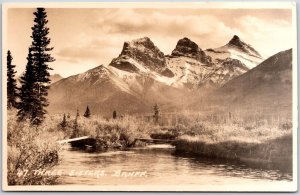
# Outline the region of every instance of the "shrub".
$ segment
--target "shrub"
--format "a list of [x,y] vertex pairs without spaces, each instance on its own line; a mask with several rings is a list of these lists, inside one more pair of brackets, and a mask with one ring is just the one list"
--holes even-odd
[[48,174],[41,174],[41,172],[46,171],[50,171],[52,167],[58,163],[58,154],[59,150],[58,146],[55,141],[62,138],[62,134],[56,133],[50,133],[45,127],[47,126],[32,126],[29,121],[18,123],[15,121],[14,116],[8,116],[8,135],[7,142],[8,140],[7,157],[7,179],[9,185],[37,185],[54,184],[57,178]]

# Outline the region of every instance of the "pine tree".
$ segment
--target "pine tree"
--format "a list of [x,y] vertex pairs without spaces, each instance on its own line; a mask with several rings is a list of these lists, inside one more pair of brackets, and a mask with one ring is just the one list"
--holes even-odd
[[77,117],[79,117],[79,109],[77,108],[76,118]]
[[117,118],[117,114],[116,111],[113,111],[113,119],[116,119]]
[[18,109],[19,109],[17,114],[19,120],[29,119],[33,124],[34,118],[34,107],[38,100],[37,99],[36,93],[34,89],[34,85],[36,81],[34,71],[33,62],[33,58],[31,48],[29,48],[29,51],[27,59],[27,63],[25,72],[20,79],[21,86],[19,95],[20,101],[18,104]]
[[16,100],[17,96],[17,89],[15,75],[16,71],[14,70],[15,66],[15,65],[12,64],[12,60],[13,58],[11,54],[10,50],[8,50],[7,55],[7,108],[9,109],[17,106]]
[[158,123],[160,112],[159,106],[156,104],[155,103],[154,110],[154,115],[153,116],[155,124],[156,123]]
[[71,138],[75,138],[78,137],[79,128],[78,127],[78,121],[79,113],[77,108],[77,113],[74,121],[73,128],[73,133],[71,137]]
[[87,118],[89,118],[91,114],[90,111],[89,107],[87,106],[86,110],[83,116]]
[[65,129],[67,125],[66,116],[64,113],[63,119],[60,125],[61,125],[62,128]]
[[44,115],[48,112],[44,109],[49,105],[47,98],[49,86],[51,82],[49,77],[50,77],[49,70],[53,70],[48,66],[49,61],[50,63],[56,60],[51,56],[49,52],[54,48],[49,46],[50,42],[50,38],[48,37],[49,29],[46,25],[48,23],[47,16],[46,12],[44,8],[37,8],[37,12],[34,12],[35,17],[34,21],[34,25],[32,28],[32,36],[31,34],[32,42],[32,46],[31,44],[33,59],[33,64],[36,81],[34,87],[37,93],[38,102],[36,104],[33,118],[34,118],[36,124],[40,124],[44,119]]

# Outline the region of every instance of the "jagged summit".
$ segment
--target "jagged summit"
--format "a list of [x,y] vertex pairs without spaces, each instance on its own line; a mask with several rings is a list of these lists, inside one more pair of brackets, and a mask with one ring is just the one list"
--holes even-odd
[[217,48],[204,50],[206,51],[204,52],[211,57],[214,63],[220,60],[224,60],[227,58],[235,59],[240,61],[250,69],[251,69],[255,67],[263,61],[263,57],[250,45],[244,42],[239,36],[235,35],[234,35],[227,44]]
[[232,39],[228,42],[227,46],[232,47],[236,47],[236,48],[241,50],[242,51],[254,56],[262,59],[262,56],[250,45],[242,41],[239,37],[240,36],[234,35]]
[[145,37],[138,38],[128,42],[129,43],[140,44],[149,43],[153,45],[154,47],[154,44],[151,40],[150,38],[145,36]]
[[174,56],[189,55],[197,55],[200,50],[201,52],[201,49],[196,43],[185,37],[181,39],[177,42],[176,48],[172,51],[172,55]]
[[234,37],[229,41],[229,44],[238,46],[242,46],[243,44],[239,37],[236,35],[232,36]]
[[133,39],[135,40],[125,42],[123,48],[121,55],[122,54],[130,54],[131,51],[135,49],[136,50],[138,50],[142,52],[153,52],[157,54],[157,57],[163,58],[164,56],[163,52],[160,51],[148,37],[142,37],[144,38]]
[[186,37],[184,37],[178,41],[176,47],[172,52],[171,56],[176,57],[177,57],[183,56],[193,58],[205,64],[210,64],[211,62],[211,58],[205,54],[205,53],[197,44]]
[[113,59],[109,65],[119,69],[124,70],[131,72],[137,72],[145,69],[145,68],[159,73],[163,73],[166,68],[166,62],[164,53],[159,50],[151,40],[147,37],[142,37],[144,38],[135,39],[131,41],[124,43],[121,53],[117,58]]
[[143,60],[143,58],[136,55],[142,53],[147,54],[153,58],[155,58],[159,59],[160,63],[158,64],[163,64],[165,59],[164,58],[164,53],[160,51],[150,39],[151,38],[146,37],[142,37],[144,38],[135,39],[131,41],[127,42],[124,43],[122,51],[120,55],[127,55],[130,57],[136,58],[136,60]]

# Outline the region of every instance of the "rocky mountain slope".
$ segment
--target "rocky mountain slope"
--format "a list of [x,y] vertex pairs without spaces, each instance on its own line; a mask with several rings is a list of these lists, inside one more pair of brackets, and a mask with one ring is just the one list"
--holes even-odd
[[292,49],[280,52],[272,56],[264,61],[256,67],[230,81],[223,86],[217,90],[214,96],[219,97],[224,101],[225,101],[229,104],[234,103],[241,105],[259,108],[260,107],[264,108],[269,107],[276,107],[279,109],[285,110],[285,108],[291,109],[292,99]]
[[153,79],[153,75],[149,75],[146,73],[139,73],[123,71],[112,66],[105,67],[101,65],[86,72],[63,79],[51,85],[49,92],[49,99],[51,103],[48,109],[51,112],[75,112],[78,107],[82,113],[88,104],[93,113],[100,113],[103,115],[110,115],[114,109],[121,113],[151,112],[154,104],[158,103],[171,110],[176,108],[176,102],[180,102],[179,100],[186,95],[183,90],[179,90],[164,83]]
[[168,67],[174,74],[175,80],[172,84],[175,86],[187,86],[195,88],[204,87],[202,86],[211,87],[211,86],[216,87],[221,86],[230,80],[244,73],[249,70],[240,60],[233,58],[229,56],[226,58],[218,58],[214,59],[205,52],[194,42],[187,38],[184,38],[179,40],[175,48],[170,56],[167,56],[167,63]]
[[206,55],[206,54],[196,43],[185,37],[185,38],[179,40],[177,44],[175,49],[172,52],[171,56],[175,57],[179,57],[183,56],[194,59],[200,62],[201,63],[206,64],[208,65],[212,63],[211,57]]
[[[107,111],[107,106],[115,105],[117,108],[119,104],[129,105],[126,102],[130,99],[130,103],[136,103],[130,106],[134,107],[140,104],[144,104],[140,100],[135,98],[135,96],[128,93],[129,89],[124,86],[124,83],[118,83],[119,79],[115,77],[117,75],[111,74],[110,70],[105,67],[101,65],[84,73],[72,76],[61,80],[51,85],[49,92],[49,99],[51,103],[49,107],[49,111],[52,112],[60,111],[61,112],[75,112],[77,108],[82,109],[88,105],[91,107],[93,112],[100,112],[100,110]],[[118,102],[114,102],[115,98],[119,98]],[[111,104],[104,103],[109,100]]]
[[[132,73],[145,73],[152,77],[153,79],[178,88],[187,87],[197,89],[204,86],[209,87],[214,86],[212,87],[220,86],[239,75],[250,69],[245,64],[238,59],[234,58],[236,56],[229,56],[225,58],[212,58],[194,42],[186,37],[179,40],[171,55],[164,55],[147,36],[143,38],[137,39],[130,42],[125,42],[121,53],[117,58],[113,59],[109,66],[124,71]],[[240,50],[240,55],[247,55],[245,48],[244,50]],[[247,45],[244,42],[243,45]]]
[[121,70],[132,72],[145,72],[148,70],[156,72],[164,76],[171,77],[173,76],[166,66],[166,60],[164,56],[164,53],[160,51],[148,37],[137,39],[130,42],[125,42],[121,54],[117,58],[113,59],[110,65]]

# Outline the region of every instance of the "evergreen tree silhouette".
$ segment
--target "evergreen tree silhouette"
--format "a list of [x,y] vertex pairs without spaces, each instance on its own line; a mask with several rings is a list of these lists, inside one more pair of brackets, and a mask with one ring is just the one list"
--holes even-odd
[[113,111],[113,119],[116,119],[117,118],[117,114],[116,111]]
[[37,12],[34,12],[35,17],[34,22],[34,26],[30,29],[32,29],[32,36],[31,34],[32,42],[32,46],[31,44],[32,51],[34,72],[36,80],[34,87],[36,91],[38,101],[36,104],[34,112],[32,117],[34,118],[34,124],[38,124],[42,123],[45,117],[43,116],[48,112],[44,109],[49,105],[47,98],[49,86],[51,82],[49,77],[50,77],[49,70],[53,70],[48,66],[49,61],[50,62],[56,61],[49,52],[54,48],[49,46],[51,40],[48,36],[49,32],[49,28],[46,26],[48,22],[46,12],[44,8],[37,8]]
[[156,103],[154,107],[153,106],[154,112],[154,116],[153,114],[154,122],[157,123],[158,123],[159,119],[160,111],[159,107]]
[[17,93],[17,88],[15,76],[16,71],[14,70],[15,66],[15,65],[12,64],[12,60],[13,58],[11,54],[10,50],[8,50],[7,55],[7,108],[9,109],[13,107],[17,107],[17,101],[16,103]]
[[62,128],[65,129],[67,125],[66,115],[64,113],[63,119],[60,125],[61,125]]
[[28,119],[33,123],[35,107],[38,101],[36,92],[34,86],[36,80],[34,72],[33,62],[33,58],[31,48],[29,48],[28,56],[27,59],[27,63],[25,73],[21,76],[20,81],[21,85],[19,95],[20,101],[18,104],[18,110],[19,108],[17,115],[19,120],[23,120]]
[[78,119],[79,115],[78,109],[77,108],[77,113],[74,121],[73,128],[73,132],[71,136],[71,138],[75,138],[78,137],[79,131]]
[[87,106],[86,110],[83,116],[87,118],[89,118],[91,114],[90,111],[89,107]]
[[79,109],[77,108],[76,118],[77,117],[79,117]]

